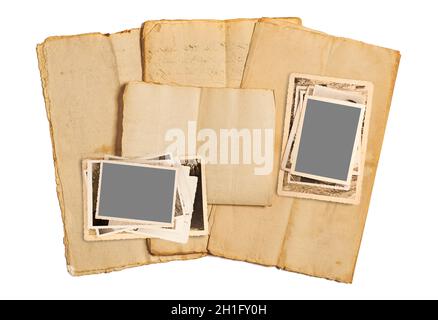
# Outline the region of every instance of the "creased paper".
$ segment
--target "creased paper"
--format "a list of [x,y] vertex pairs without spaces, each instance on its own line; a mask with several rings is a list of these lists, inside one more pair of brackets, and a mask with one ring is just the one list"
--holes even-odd
[[[122,151],[124,157],[137,157],[162,152],[171,152],[178,156],[199,154],[206,162],[207,203],[212,204],[228,204],[261,206],[270,205],[273,192],[270,186],[273,180],[272,163],[273,154],[274,100],[272,91],[247,89],[186,87],[152,84],[141,82],[130,82],[126,87],[124,95]],[[244,132],[243,137],[229,138],[229,132]],[[194,141],[203,133],[208,133],[208,139]],[[254,148],[253,143],[260,147],[260,152],[246,152]],[[168,150],[176,144],[180,148]],[[264,163],[255,160],[264,158]],[[234,157],[237,162],[231,162]],[[170,133],[171,139],[167,139]]]
[[[180,85],[208,87],[230,87],[239,88],[240,86],[254,28],[257,21],[269,21],[273,23],[291,23],[301,25],[301,18],[287,18],[236,19],[230,20],[174,20],[148,21],[144,23],[142,31],[142,48],[143,80],[149,82]],[[208,237],[201,238],[197,237],[190,239],[186,245],[177,245],[159,240],[150,239],[150,250],[155,254],[169,254],[173,252],[187,253],[200,252],[206,252]],[[213,206],[210,212],[210,226],[214,220],[214,213],[217,207]]]
[[[69,272],[73,275],[79,275],[112,271],[134,266],[177,259],[187,259],[189,256],[179,256],[167,257],[151,256],[148,251],[145,240],[117,241],[96,243],[86,242],[83,238],[83,198],[81,160],[88,157],[117,153],[119,138],[120,92],[125,82],[129,80],[141,80],[141,67],[139,30],[132,30],[112,35],[95,34],[61,37],[51,37],[37,47],[37,51],[48,120],[49,120],[55,166],[57,191],[64,224],[64,233],[65,253]],[[190,256],[193,258],[203,256],[198,254]]]
[[234,207],[217,207],[208,247],[210,254],[277,267],[287,270],[344,282],[352,282],[353,275],[368,208],[393,90],[400,58],[400,54],[396,51],[374,46],[357,41],[330,36],[296,27],[290,24],[275,24],[267,22],[260,22],[256,26],[244,76],[242,87],[273,89],[276,99],[276,116],[275,171],[279,168],[281,140],[289,74],[293,72],[369,81],[374,83],[374,92],[368,142],[365,155],[366,161],[360,205],[345,205],[313,200],[287,198],[274,196],[272,207],[266,208]]

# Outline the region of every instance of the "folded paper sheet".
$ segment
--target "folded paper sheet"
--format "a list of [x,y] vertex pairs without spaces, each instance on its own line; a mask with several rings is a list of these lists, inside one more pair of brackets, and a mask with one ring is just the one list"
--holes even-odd
[[[183,87],[153,84],[141,82],[131,82],[126,86],[123,98],[123,126],[122,149],[123,157],[140,157],[150,153],[171,152],[178,156],[198,154],[206,160],[207,202],[211,204],[270,205],[273,192],[271,187],[273,179],[272,169],[274,116],[275,112],[273,92],[269,90]],[[253,144],[261,147],[255,148]]]
[[[257,21],[264,21],[292,23],[298,25],[302,24],[300,18],[283,18],[239,19],[221,21],[215,20],[200,20],[148,21],[144,23],[142,33],[143,81],[156,83],[206,87],[232,87],[239,88],[241,82],[254,28]],[[153,254],[171,255],[175,252],[187,253],[198,252],[206,252],[208,237],[198,238],[189,239],[188,245],[181,245],[154,239],[150,240],[150,249]],[[208,223],[212,224],[217,206],[209,206],[210,219]]]
[[83,199],[81,159],[91,156],[102,156],[106,153],[113,154],[117,152],[119,121],[119,94],[126,81],[141,80],[140,38],[138,29],[112,35],[92,34],[64,37],[53,37],[38,45],[37,50],[48,119],[50,124],[58,196],[64,222],[66,258],[69,272],[74,275],[78,275],[110,271],[132,266],[177,259],[185,259],[199,257],[203,255],[161,257],[148,254],[146,240],[118,241],[93,243],[84,241],[83,226]]
[[276,113],[275,172],[279,168],[283,122],[289,74],[295,72],[369,81],[374,82],[374,93],[370,124],[370,134],[365,155],[366,161],[360,205],[345,205],[313,200],[287,198],[274,196],[272,207],[261,208],[220,206],[216,209],[208,249],[210,253],[220,256],[274,266],[288,270],[345,282],[351,282],[357,257],[368,208],[396,76],[400,57],[399,52],[347,39],[335,37],[299,28],[290,24],[277,24],[263,22],[256,25],[244,77],[242,87],[274,89],[276,100]]

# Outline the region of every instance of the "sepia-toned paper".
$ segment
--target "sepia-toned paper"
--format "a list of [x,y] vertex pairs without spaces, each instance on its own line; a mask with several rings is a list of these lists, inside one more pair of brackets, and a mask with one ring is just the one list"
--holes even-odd
[[242,84],[243,88],[273,88],[276,99],[276,123],[275,160],[274,171],[278,171],[281,153],[283,123],[289,74],[293,72],[368,81],[374,83],[374,92],[368,142],[365,153],[366,161],[360,205],[346,205],[314,200],[287,198],[274,195],[272,207],[261,208],[220,206],[216,209],[208,249],[210,254],[272,266],[292,271],[344,282],[352,282],[353,275],[369,204],[371,194],[400,57],[399,52],[348,39],[335,37],[304,29],[288,24],[261,22],[256,26]]
[[[214,206],[214,213],[210,219],[212,230],[208,246],[209,253],[229,258],[278,267],[288,270],[345,282],[351,282],[359,248],[388,113],[400,57],[398,52],[347,39],[335,37],[301,27],[297,27],[285,21],[264,21],[257,25],[253,40],[245,73],[244,87],[273,88],[276,98],[276,154],[275,168],[278,168],[281,151],[281,135],[289,74],[295,72],[374,82],[375,88],[370,128],[371,135],[368,142],[361,204],[357,206],[330,203],[322,201],[296,199],[274,196],[273,207],[263,208],[228,206]],[[202,247],[190,241],[187,246],[177,246],[152,240],[152,253],[191,252]],[[149,80],[166,83],[177,81],[174,79],[157,77]]]
[[81,160],[88,157],[117,153],[119,140],[120,92],[126,81],[141,79],[141,63],[139,30],[131,30],[113,35],[93,34],[49,38],[37,47],[37,51],[48,120],[49,120],[55,166],[57,191],[64,224],[64,234],[65,252],[68,270],[73,275],[80,275],[118,270],[129,267],[158,262],[199,257],[203,255],[161,257],[149,255],[145,240],[119,241],[93,243],[84,241],[83,227],[84,222]]
[[[202,157],[200,150],[205,143],[201,141],[190,141],[190,124],[196,125],[194,134],[207,130],[217,137],[213,150],[208,151],[208,155],[216,154],[216,159],[206,164],[207,203],[212,204],[229,204],[262,206],[269,205],[273,194],[271,186],[273,179],[272,164],[272,140],[274,124],[274,98],[271,90],[248,89],[181,87],[137,82],[131,82],[126,85],[124,96],[122,150],[124,157],[140,157],[148,153],[169,152],[168,147],[175,143],[164,139],[170,130],[176,129],[185,134],[182,138],[185,147],[174,151],[177,156],[198,154]],[[259,141],[254,138],[247,141],[241,139],[236,153],[238,157],[246,151],[245,144],[251,149],[253,143],[260,143],[261,149],[266,157],[266,164],[257,164],[254,159],[245,164],[242,155],[237,163],[231,163],[230,139],[221,137],[220,130],[235,130],[239,132],[245,130],[249,134],[258,129],[263,138]],[[228,146],[226,162],[222,162],[222,145]],[[266,173],[258,174],[267,166]]]
[[[301,18],[290,17],[292,18],[274,18],[219,20],[172,20],[150,21],[145,22],[142,29],[142,48],[143,80],[149,82],[180,85],[208,87],[232,87],[239,88],[240,86],[254,28],[257,21],[269,21],[273,23],[292,23],[296,25],[301,25]],[[206,252],[208,237],[190,239],[186,245],[181,245],[154,239],[150,239],[150,249],[153,254],[163,254],[168,255],[176,252],[183,253]],[[214,212],[218,206],[209,206],[209,221],[210,227],[214,219]]]

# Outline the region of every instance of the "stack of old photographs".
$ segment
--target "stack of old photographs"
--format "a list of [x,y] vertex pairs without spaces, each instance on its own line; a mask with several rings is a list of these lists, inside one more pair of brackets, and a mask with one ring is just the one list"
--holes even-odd
[[112,156],[106,156],[102,159],[88,159],[83,161],[85,217],[85,240],[112,240],[146,238],[156,238],[181,243],[186,243],[190,236],[199,236],[208,234],[208,230],[204,164],[200,157],[173,158],[169,153],[141,158],[134,158],[130,159]]
[[280,196],[298,197],[352,204],[359,204],[364,162],[363,154],[366,149],[367,135],[372,96],[372,84],[368,82],[299,74],[290,74],[283,138],[283,150],[279,177],[278,192]]

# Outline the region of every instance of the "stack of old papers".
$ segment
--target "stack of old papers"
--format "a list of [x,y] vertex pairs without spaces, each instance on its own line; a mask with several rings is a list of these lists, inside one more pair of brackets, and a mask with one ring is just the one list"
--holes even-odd
[[263,18],[226,20],[176,20],[146,21],[141,28],[108,35],[96,33],[61,37],[50,37],[37,47],[39,64],[54,156],[57,191],[65,228],[65,244],[68,269],[72,275],[89,274],[166,261],[198,258],[208,254],[238,260],[246,261],[345,282],[351,282],[366,218],[400,57],[396,51],[326,34],[303,27],[299,18]]

